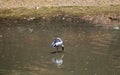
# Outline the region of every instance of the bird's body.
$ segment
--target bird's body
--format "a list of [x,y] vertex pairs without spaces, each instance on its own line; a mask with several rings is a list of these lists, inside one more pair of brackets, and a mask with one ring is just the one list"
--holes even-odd
[[51,45],[52,48],[57,48],[57,51],[60,46],[64,52],[64,47],[63,42],[61,38],[57,38],[55,39],[54,40]]

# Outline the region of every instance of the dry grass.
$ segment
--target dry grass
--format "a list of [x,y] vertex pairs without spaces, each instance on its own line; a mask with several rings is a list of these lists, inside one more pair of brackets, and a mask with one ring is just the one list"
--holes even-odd
[[32,8],[44,6],[100,6],[109,5],[113,5],[120,4],[120,1],[118,0],[0,0],[0,8],[12,8],[21,7]]
[[21,7],[22,8],[18,8],[4,9],[0,9],[0,17],[20,17],[18,18],[25,17],[31,17],[29,16],[35,17],[48,16],[46,17],[55,16],[61,14],[65,15],[64,14],[75,16],[76,16],[91,15],[103,13],[120,13],[120,5],[117,5],[113,6],[104,6],[100,7],[94,6],[69,6],[55,7],[41,7],[37,9],[33,8],[30,9]]

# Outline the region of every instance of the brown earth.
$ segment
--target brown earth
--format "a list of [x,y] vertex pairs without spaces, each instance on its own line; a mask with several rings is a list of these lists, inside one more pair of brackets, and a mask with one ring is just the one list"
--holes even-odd
[[[23,10],[24,12],[18,10],[20,9],[16,9],[0,10],[0,18],[1,16],[0,20],[2,21],[3,20],[7,20],[3,18],[5,17],[5,18],[7,17],[10,22],[12,20],[8,18],[10,17],[14,17],[18,16],[22,17],[21,16],[25,17],[27,14],[28,18],[25,19],[28,20],[29,20],[29,18],[31,19],[31,17],[28,16],[30,16],[37,15],[37,17],[41,17],[46,19],[46,16],[48,16],[48,14],[52,15],[56,17],[59,17],[58,13],[59,14],[60,12],[55,14],[51,14],[51,12],[54,13],[57,11],[58,8],[51,10],[51,7],[50,9],[49,6],[104,6],[102,7],[102,8],[97,7],[93,8],[89,7],[85,8],[66,8],[58,11],[62,11],[63,14],[63,12],[66,13],[61,15],[63,16],[59,19],[66,21],[70,21],[71,23],[71,21],[80,22],[76,20],[81,20],[91,22],[98,25],[100,24],[100,25],[104,24],[105,25],[118,24],[116,25],[120,24],[120,16],[119,12],[120,6],[120,0],[0,0],[0,8],[17,8],[22,7],[29,8],[36,8],[38,9],[33,12],[32,9],[30,9],[30,11],[29,12],[25,10]],[[66,14],[68,15],[69,13],[70,11],[70,14],[74,14],[74,16],[76,15],[77,17],[78,18],[71,16],[66,16]],[[44,10],[40,10],[40,7],[44,7],[48,5],[48,8],[42,9]],[[90,15],[89,13],[94,13],[94,15]],[[77,14],[86,14],[81,16]],[[37,20],[36,16],[32,17]],[[107,8],[104,9],[104,7],[105,6]],[[106,12],[107,12],[107,14],[103,14]],[[107,7],[106,6],[110,6],[111,7]],[[42,14],[42,16],[39,15]],[[100,14],[95,14],[98,13]],[[22,15],[26,15],[25,16],[24,16]],[[115,8],[114,6],[115,4]],[[22,19],[24,20],[24,18]],[[117,5],[119,6],[116,6]],[[55,12],[54,11],[55,9]],[[98,11],[95,11],[96,10]],[[101,12],[103,13],[100,13]]]
[[32,8],[44,6],[98,6],[113,5],[119,5],[120,4],[120,0],[0,0],[0,8],[12,8],[23,7]]

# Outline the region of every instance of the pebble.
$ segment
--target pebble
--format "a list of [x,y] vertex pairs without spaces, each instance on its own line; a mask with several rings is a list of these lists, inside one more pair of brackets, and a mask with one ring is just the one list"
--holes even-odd
[[36,17],[31,17],[26,20],[30,21],[36,19],[34,18]]
[[61,18],[64,20],[65,20],[65,17]]
[[42,17],[43,20],[47,19],[45,18],[47,17]]
[[120,27],[119,26],[116,26],[112,28],[115,29],[117,30],[120,29]]
[[34,8],[38,10],[39,8],[41,8],[37,6],[37,7]]

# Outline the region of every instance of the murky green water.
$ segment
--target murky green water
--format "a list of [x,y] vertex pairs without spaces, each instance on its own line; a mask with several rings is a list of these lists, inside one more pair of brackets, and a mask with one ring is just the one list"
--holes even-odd
[[[82,26],[78,24],[65,23],[59,22],[42,22],[24,23],[14,22],[16,23],[12,23],[9,25],[2,23],[1,22],[0,29],[0,75],[120,75],[120,29],[114,29],[114,27],[110,27],[106,28],[102,27],[97,27],[89,25]],[[55,49],[50,49],[50,45],[52,41],[52,40],[57,37],[61,37],[63,39],[65,47],[65,52],[55,53],[51,53],[55,51]],[[57,60],[63,61],[59,64],[56,63]]]

